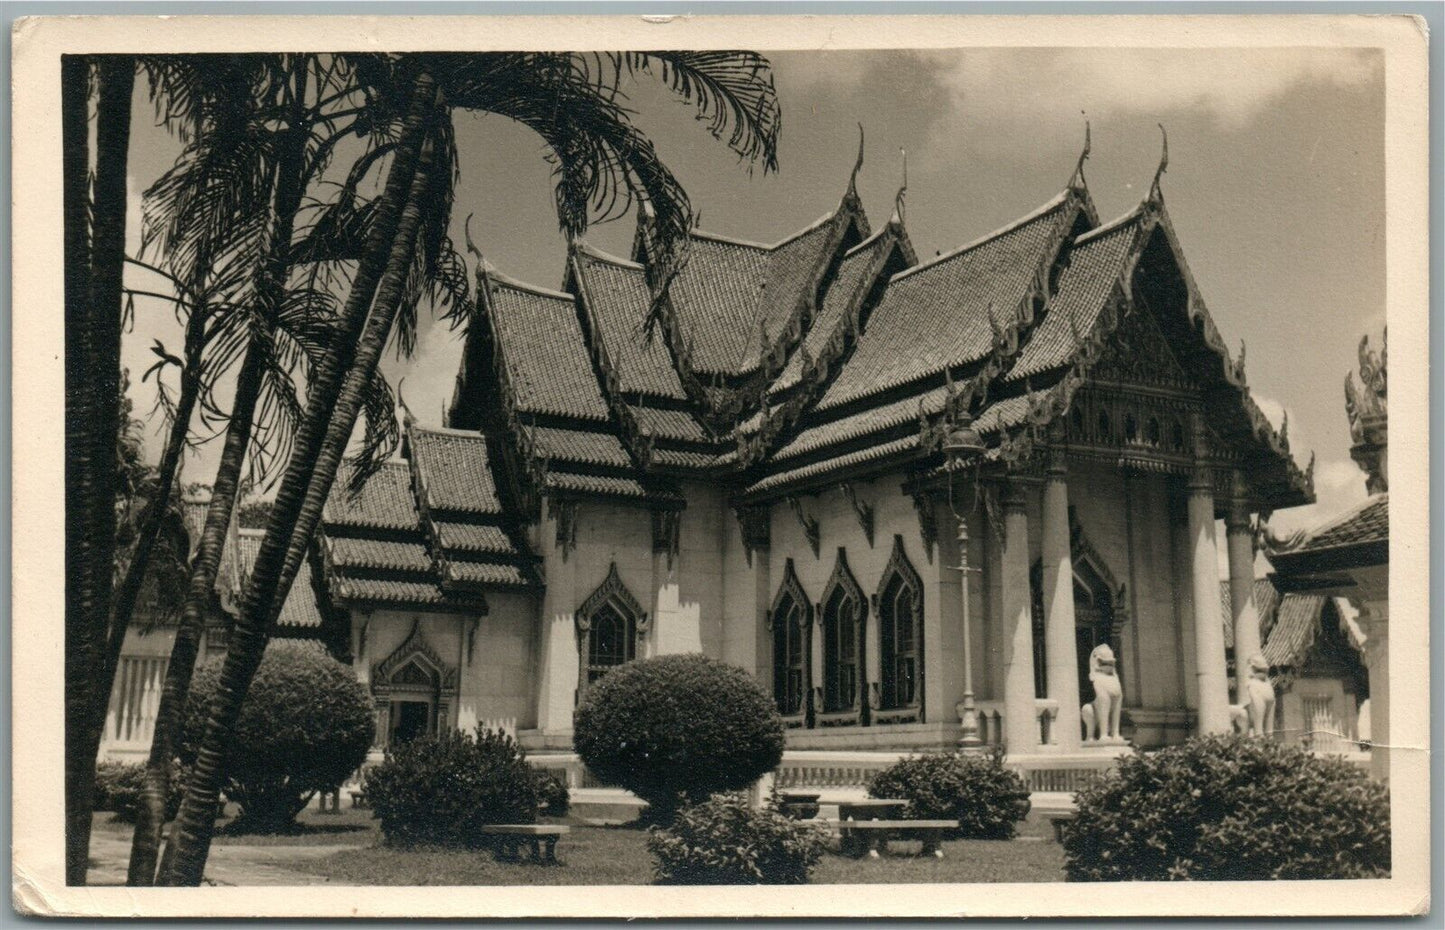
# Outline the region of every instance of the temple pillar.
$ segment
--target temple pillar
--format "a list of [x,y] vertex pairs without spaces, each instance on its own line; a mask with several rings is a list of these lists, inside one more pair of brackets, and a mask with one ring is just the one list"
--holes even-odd
[[[575,613],[579,605],[575,592],[576,558],[569,558],[564,545],[544,546],[545,592],[543,598],[540,658],[541,666],[538,679],[537,728],[545,733],[571,733],[580,672],[579,645]],[[549,515],[543,522],[540,538],[549,541],[559,537],[556,515]]]
[[[1261,652],[1260,621],[1254,595],[1254,547],[1253,534],[1247,502],[1239,497],[1231,502],[1226,520],[1226,538],[1231,604],[1231,615],[1234,634],[1235,682],[1235,702],[1244,702],[1247,698],[1247,683],[1250,678],[1249,661]],[[1237,486],[1240,479],[1236,474]]]
[[1035,754],[1039,747],[1039,728],[1037,723],[1034,679],[1030,581],[1029,574],[1028,524],[1024,496],[1018,482],[1009,482],[1004,495],[1004,538],[1002,556],[1002,585],[1004,633],[1004,743],[1009,754]]
[[1042,521],[1042,590],[1045,615],[1045,643],[1047,696],[1058,703],[1058,714],[1053,731],[1054,739],[1062,752],[1077,751],[1081,741],[1081,718],[1077,658],[1077,638],[1068,509],[1068,493],[1066,471],[1062,453],[1055,452],[1051,461],[1043,491]]
[[1201,734],[1229,732],[1232,727],[1229,710],[1228,686],[1215,534],[1213,471],[1201,463],[1195,468],[1188,487],[1188,522],[1191,551],[1191,582],[1196,660],[1196,677],[1198,697],[1198,719],[1197,732]]
[[1368,673],[1369,686],[1371,759],[1370,770],[1372,777],[1387,782],[1390,774],[1390,729],[1389,720],[1390,694],[1388,626],[1388,600],[1362,603],[1361,617],[1366,634],[1364,657]]

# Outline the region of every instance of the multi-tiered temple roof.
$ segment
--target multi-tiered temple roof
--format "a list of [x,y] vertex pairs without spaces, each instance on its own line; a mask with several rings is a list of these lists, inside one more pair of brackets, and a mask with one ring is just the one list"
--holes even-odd
[[[726,487],[735,506],[755,505],[889,471],[927,472],[940,466],[942,440],[963,415],[972,416],[998,469],[1026,461],[1040,442],[1063,437],[1075,451],[1139,469],[1185,473],[1208,441],[1207,458],[1245,476],[1255,509],[1276,509],[1312,500],[1311,476],[1294,465],[1285,433],[1272,428],[1248,393],[1242,363],[1228,352],[1189,273],[1157,183],[1136,210],[1101,225],[1079,170],[1061,193],[1007,227],[926,262],[917,261],[899,209],[877,231],[871,228],[851,180],[837,207],[807,228],[772,246],[695,231],[684,267],[670,285],[660,326],[648,336],[642,329],[652,298],[646,274],[646,218],[627,259],[578,243],[571,247],[560,291],[524,284],[487,267],[479,272],[479,312],[469,335],[446,432],[409,429],[410,463],[388,465],[355,503],[328,509],[324,550],[340,600],[465,606],[489,587],[525,586],[536,581],[515,525],[535,521],[541,503],[600,497],[648,503],[654,510],[684,509],[683,481],[697,478]],[[468,481],[442,504],[427,497],[444,477],[457,481]],[[452,458],[444,470],[428,455],[445,440]],[[1116,402],[1128,389],[1151,399],[1141,408]],[[1202,414],[1208,438],[1191,427],[1190,410]]]

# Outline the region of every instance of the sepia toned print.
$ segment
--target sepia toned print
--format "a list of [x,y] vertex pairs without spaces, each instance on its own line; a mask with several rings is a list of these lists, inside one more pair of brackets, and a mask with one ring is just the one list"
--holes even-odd
[[[953,914],[1404,913],[1426,905],[1424,585],[1401,595],[1400,572],[1423,572],[1422,547],[1389,544],[1424,524],[1389,507],[1390,482],[1421,492],[1419,456],[1388,469],[1387,331],[1395,330],[1397,440],[1413,450],[1425,431],[1421,367],[1424,265],[1401,272],[1397,224],[1417,221],[1394,107],[1418,121],[1409,21],[1239,19],[1204,44],[1169,20],[1039,19],[1027,45],[1007,41],[1008,18],[930,20],[956,37],[941,47],[904,18],[831,20],[847,36],[871,21],[895,40],[783,51],[758,20],[677,20],[651,36],[629,20],[537,21],[556,33],[461,38],[495,19],[396,20],[355,53],[358,21],[300,19],[306,53],[209,44],[215,22],[200,19],[147,45],[41,20],[17,30],[17,91],[57,100],[49,198],[32,198],[62,248],[53,277],[65,324],[19,335],[56,357],[45,398],[66,426],[52,442],[66,522],[42,562],[56,587],[16,587],[65,615],[64,637],[25,666],[55,703],[46,751],[66,775],[41,788],[17,744],[16,797],[44,790],[50,820],[17,820],[16,905],[44,913],[107,913],[110,888],[147,914],[646,916]],[[233,891],[258,886],[343,886],[265,906]],[[1212,907],[1150,882],[1238,882]],[[867,893],[878,882],[920,887],[891,905]],[[17,293],[45,278],[17,256]],[[17,519],[40,485],[17,479]],[[728,25],[757,41],[715,48]]]

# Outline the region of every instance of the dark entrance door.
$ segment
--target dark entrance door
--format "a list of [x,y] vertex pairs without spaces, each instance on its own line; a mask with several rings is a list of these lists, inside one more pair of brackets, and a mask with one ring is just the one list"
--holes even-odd
[[391,744],[398,745],[428,734],[430,730],[431,705],[427,702],[413,701],[395,701],[392,717],[393,723],[391,738]]

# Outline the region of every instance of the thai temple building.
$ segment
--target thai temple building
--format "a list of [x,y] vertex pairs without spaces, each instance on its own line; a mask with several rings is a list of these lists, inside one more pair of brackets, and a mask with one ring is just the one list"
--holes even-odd
[[[1250,397],[1242,357],[1232,358],[1190,271],[1156,177],[1145,200],[1125,215],[1101,222],[1079,169],[1061,191],[1004,228],[927,261],[914,254],[900,208],[880,224],[868,218],[849,179],[836,206],[811,226],[770,245],[697,230],[655,333],[643,332],[650,304],[645,216],[629,256],[608,255],[580,241],[569,249],[561,289],[532,286],[486,266],[446,426],[430,429],[405,416],[403,449],[354,498],[335,493],[311,562],[323,629],[344,631],[346,658],[376,695],[378,748],[437,728],[506,725],[533,754],[569,751],[574,707],[600,675],[634,657],[698,651],[750,670],[773,695],[788,726],[789,750],[919,750],[999,742],[1012,760],[1075,760],[1229,729],[1242,690],[1227,657],[1262,654],[1254,565],[1258,516],[1313,501],[1312,479]],[[1111,675],[1123,709],[1112,729],[1097,680]],[[1228,618],[1219,573],[1219,548],[1228,550]]]
[[1363,651],[1369,678],[1371,771],[1377,778],[1389,777],[1389,537],[1387,355],[1383,344],[1377,352],[1364,337],[1359,346],[1359,372],[1345,377],[1345,404],[1352,442],[1351,456],[1365,474],[1368,497],[1359,504],[1311,529],[1300,531],[1285,539],[1269,536],[1265,552],[1275,571],[1271,578],[1280,590],[1332,596],[1348,601],[1358,613],[1358,624],[1365,638]]

